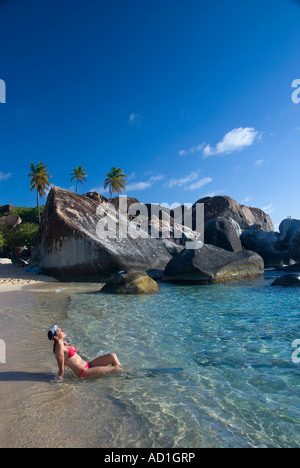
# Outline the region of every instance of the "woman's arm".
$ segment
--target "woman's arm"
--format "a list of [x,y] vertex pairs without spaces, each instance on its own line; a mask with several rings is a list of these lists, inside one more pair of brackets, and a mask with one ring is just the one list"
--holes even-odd
[[64,345],[60,343],[59,342],[56,348],[56,352],[55,353],[59,369],[59,371],[58,378],[61,379],[63,378],[65,370],[64,351]]

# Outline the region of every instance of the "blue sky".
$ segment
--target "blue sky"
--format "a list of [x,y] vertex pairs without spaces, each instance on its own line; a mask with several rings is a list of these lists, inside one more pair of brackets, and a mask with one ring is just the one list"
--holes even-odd
[[300,105],[292,102],[292,82],[300,77],[300,3],[295,0],[235,0],[208,2],[197,0],[90,0],[86,2],[75,0],[0,0],[0,78],[6,82],[6,103],[0,103],[0,204],[13,204],[19,206],[35,206],[35,194],[30,192],[28,175],[31,161],[47,163],[54,185],[74,191],[69,175],[74,167],[82,164],[89,176],[80,193],[98,189],[102,194],[105,175],[113,166],[121,167],[129,177],[127,195],[148,203],[193,203],[204,196],[227,195],[246,205],[262,208],[271,215],[276,225],[288,215],[300,219],[299,184]]

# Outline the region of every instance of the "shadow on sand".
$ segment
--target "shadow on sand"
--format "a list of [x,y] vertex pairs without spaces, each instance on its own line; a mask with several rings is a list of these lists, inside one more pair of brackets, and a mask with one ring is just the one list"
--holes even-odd
[[46,373],[23,372],[21,371],[14,371],[10,372],[0,372],[0,382],[18,382],[22,381],[35,382],[43,382],[50,383],[52,382],[54,378],[54,374]]

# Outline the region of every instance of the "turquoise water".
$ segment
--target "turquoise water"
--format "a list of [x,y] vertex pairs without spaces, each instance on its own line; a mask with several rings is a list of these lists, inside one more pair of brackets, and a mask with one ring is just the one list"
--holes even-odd
[[[300,447],[300,365],[292,362],[292,342],[300,337],[299,288],[269,287],[277,273],[267,271],[265,276],[257,279],[229,284],[201,286],[184,286],[161,284],[160,294],[140,296],[112,296],[96,293],[102,286],[77,284],[46,284],[22,293],[20,305],[6,306],[2,296],[1,332],[8,345],[8,363],[0,377],[4,397],[0,402],[0,409],[5,432],[2,438],[2,445],[19,446],[78,446],[168,448],[223,447]],[[47,340],[44,331],[55,323],[65,329],[71,342],[78,347],[79,353],[88,360],[109,352],[116,352],[127,371],[121,375],[107,376],[95,381],[80,381],[69,372],[62,384],[56,383],[54,378],[57,368],[50,344]]]
[[86,382],[86,392],[91,391],[91,400],[99,390],[110,395],[116,407],[121,408],[122,420],[130,418],[129,426],[116,443],[126,447],[126,437],[130,437],[130,427],[135,427],[136,447],[299,447],[300,411],[300,367],[292,362],[292,342],[300,337],[299,289],[295,288],[271,288],[270,284],[276,273],[267,272],[264,278],[225,285],[193,286],[161,285],[161,294],[137,297],[129,296],[111,296],[88,293],[70,295],[67,307],[67,316],[63,324],[70,338],[87,358],[113,351],[117,353],[122,364],[133,372],[119,377],[106,378],[96,382]]

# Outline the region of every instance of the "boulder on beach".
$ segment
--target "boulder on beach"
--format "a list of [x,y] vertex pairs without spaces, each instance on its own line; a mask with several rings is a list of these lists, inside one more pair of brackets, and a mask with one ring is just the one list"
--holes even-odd
[[0,229],[13,228],[15,228],[22,223],[22,222],[21,218],[17,215],[9,215],[0,218]]
[[201,249],[193,250],[185,249],[176,257],[169,262],[162,277],[163,282],[187,284],[201,284],[220,283],[232,280],[237,280],[259,276],[264,273],[264,263],[262,258],[257,254],[250,251],[230,252],[214,246],[204,244]]
[[300,262],[300,220],[289,218],[282,221],[279,227],[279,244],[278,248],[282,250],[286,249],[289,253],[290,258],[296,262]]
[[284,286],[291,287],[300,286],[300,275],[298,274],[289,274],[278,278],[270,285],[273,286]]
[[267,268],[272,268],[283,265],[288,263],[289,259],[289,255],[287,250],[282,251],[277,249],[276,247],[278,243],[278,234],[274,232],[267,232],[263,230],[257,226],[253,226],[243,232],[240,238],[243,245],[246,249],[256,252],[264,259],[266,269]]
[[238,224],[231,218],[225,218],[219,217],[210,221],[205,225],[204,234],[204,240],[205,244],[215,245],[213,246],[219,247],[225,250],[235,252],[243,250],[242,244],[240,240],[240,236],[242,232]]
[[102,288],[101,293],[112,294],[146,294],[155,293],[159,292],[159,287],[157,283],[151,278],[147,274],[140,272],[120,272],[109,282]]
[[138,232],[137,227],[115,209],[113,205],[94,196],[83,196],[53,187],[48,197],[37,238],[36,245],[33,249],[30,266],[38,265],[43,273],[63,281],[108,281],[121,270],[130,271],[164,270],[172,256],[160,241],[156,239],[149,239],[147,234]]
[[274,268],[281,267],[285,265],[290,265],[296,262],[300,262],[300,220],[287,219],[282,221],[279,227],[279,232],[265,232],[261,227],[256,225],[244,231],[241,236],[242,243],[245,248],[256,252],[264,258],[266,268]]
[[4,205],[0,206],[0,214],[1,216],[5,214],[5,213],[9,213],[14,210],[18,209],[19,208],[13,205],[7,204],[9,205]]
[[[230,218],[237,222],[241,229],[244,230],[255,224],[260,226],[265,231],[274,231],[274,225],[270,216],[258,208],[253,208],[242,205],[238,203],[233,199],[227,196],[217,196],[213,197],[206,197],[199,200],[195,203],[191,209],[193,220],[193,225],[195,225],[196,208],[198,204],[204,204],[204,222],[205,224],[214,219],[219,217],[226,218]],[[181,221],[177,220],[175,221],[179,222]]]

